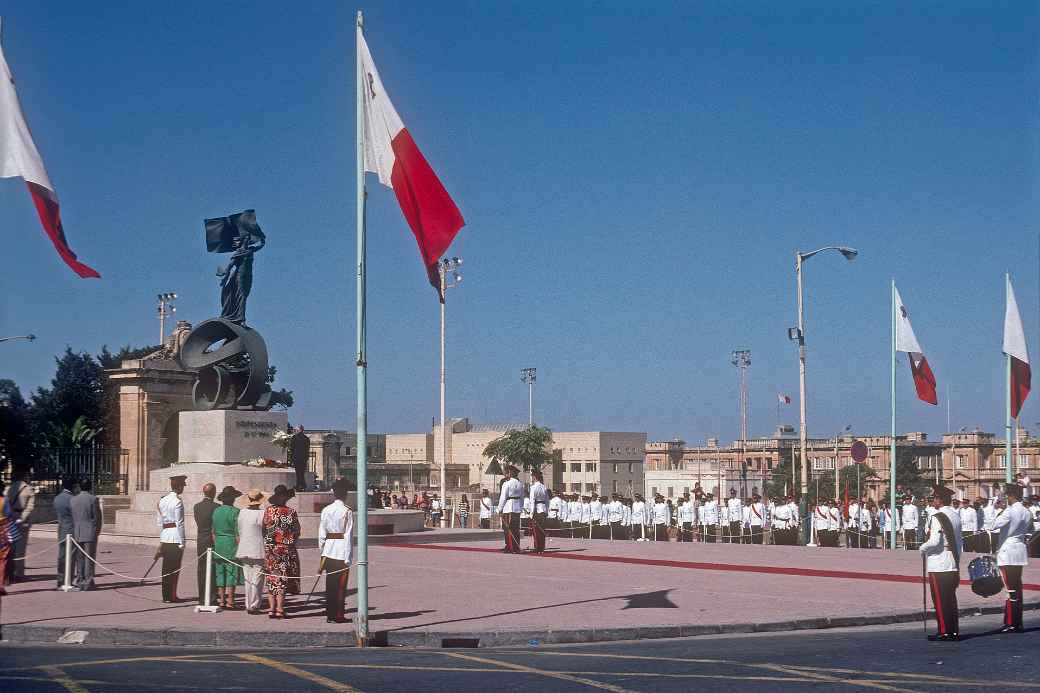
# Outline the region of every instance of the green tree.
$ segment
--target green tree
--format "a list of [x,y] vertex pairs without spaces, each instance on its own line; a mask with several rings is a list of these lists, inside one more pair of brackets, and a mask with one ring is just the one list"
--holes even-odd
[[97,361],[104,370],[120,368],[124,360],[131,360],[140,359],[159,350],[162,346],[147,346],[138,348],[132,347],[128,344],[120,348],[118,352],[114,354],[108,349],[107,345],[103,345],[101,351],[97,356]]
[[49,388],[40,388],[32,395],[31,422],[32,433],[35,440],[44,441],[53,434],[54,427],[71,431],[80,417],[84,419],[82,426],[92,429],[101,429],[104,425],[103,405],[105,385],[103,368],[91,355],[84,352],[75,353],[68,346],[64,354],[56,358],[56,372]]
[[0,471],[7,467],[31,463],[36,455],[32,441],[30,415],[29,407],[14,381],[0,378]]
[[494,458],[525,471],[539,470],[552,462],[552,431],[548,428],[532,426],[524,429],[515,429],[492,441],[484,448],[483,455],[488,458]]

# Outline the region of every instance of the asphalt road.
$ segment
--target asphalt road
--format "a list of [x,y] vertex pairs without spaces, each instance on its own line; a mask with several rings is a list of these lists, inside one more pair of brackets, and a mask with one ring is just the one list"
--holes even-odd
[[976,635],[956,644],[926,642],[921,625],[907,625],[587,645],[473,649],[266,649],[238,650],[60,645],[0,645],[0,691],[59,692],[150,690],[277,691],[452,691],[539,692],[597,690],[663,693],[667,691],[728,690],[746,686],[755,691],[833,690],[855,688],[891,691],[960,691],[1040,688],[1040,663],[1036,655],[1040,639],[1040,616],[1028,618],[1025,635],[1000,635],[987,631],[1000,623],[991,616],[965,620],[961,628]]

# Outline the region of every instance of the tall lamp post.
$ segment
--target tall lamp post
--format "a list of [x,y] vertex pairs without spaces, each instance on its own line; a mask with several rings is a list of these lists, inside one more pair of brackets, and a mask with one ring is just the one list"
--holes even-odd
[[[799,355],[800,430],[799,434],[800,456],[800,506],[801,516],[806,522],[806,497],[808,490],[808,480],[806,450],[807,439],[806,422],[806,351],[804,331],[803,294],[802,264],[815,255],[828,250],[838,251],[850,262],[859,254],[856,249],[844,246],[826,246],[810,252],[796,251],[797,307],[797,326],[788,330],[789,339],[798,343]],[[803,527],[804,534],[807,522]]]
[[159,344],[160,348],[164,344],[165,336],[165,321],[168,316],[172,316],[176,311],[176,308],[172,302],[178,298],[177,294],[172,292],[167,292],[157,294],[158,305],[157,303],[157,313],[160,323],[160,337]]
[[529,427],[533,425],[533,387],[536,380],[536,368],[523,368],[521,371],[521,379],[523,383],[528,384],[529,388]]
[[[445,314],[447,289],[456,287],[462,282],[462,277],[458,270],[462,263],[461,258],[453,257],[441,260],[438,264],[442,297],[440,305],[440,413],[442,444],[442,458],[440,468],[440,501],[443,508],[447,498],[446,491],[446,464],[448,452],[447,431],[445,412],[445,384],[446,380],[445,361]],[[441,513],[441,527],[446,526],[446,513]]]
[[747,389],[747,371],[751,363],[751,351],[747,349],[731,351],[731,364],[737,367],[740,372],[740,457],[739,466],[741,474],[742,488],[742,496],[747,497],[746,488],[745,460],[746,454],[748,394]]
[[26,335],[21,335],[4,337],[0,337],[0,343],[10,341],[20,340],[33,341],[37,338],[34,334],[28,334]]

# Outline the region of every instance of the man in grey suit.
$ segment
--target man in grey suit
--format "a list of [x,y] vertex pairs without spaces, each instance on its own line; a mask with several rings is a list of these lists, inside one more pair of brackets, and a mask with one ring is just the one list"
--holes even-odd
[[[66,537],[73,532],[73,518],[70,505],[73,494],[74,482],[69,478],[63,478],[61,482],[62,489],[58,495],[54,498],[53,505],[55,512],[58,529],[57,587],[61,588],[65,582],[66,550],[67,544]],[[73,577],[69,575],[70,585]]]
[[94,590],[95,559],[97,550],[97,543],[103,522],[99,499],[92,492],[90,479],[84,479],[80,484],[80,492],[71,498],[70,504],[73,521],[73,538],[81,548],[76,550],[76,587],[82,591]]

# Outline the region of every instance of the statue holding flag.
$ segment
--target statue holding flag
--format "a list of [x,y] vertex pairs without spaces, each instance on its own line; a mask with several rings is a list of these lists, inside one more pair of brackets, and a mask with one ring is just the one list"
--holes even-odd
[[217,276],[221,277],[221,318],[243,326],[246,321],[246,302],[252,286],[253,270],[253,255],[266,245],[266,237],[258,225],[254,209],[229,216],[206,220],[207,251],[212,252],[232,252],[227,268],[218,268]]

